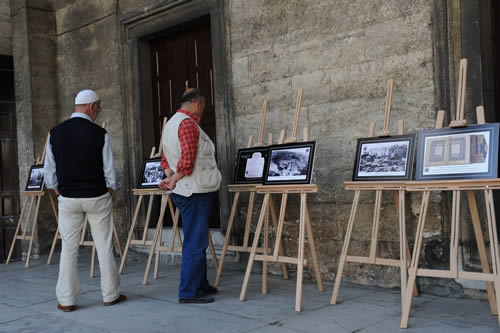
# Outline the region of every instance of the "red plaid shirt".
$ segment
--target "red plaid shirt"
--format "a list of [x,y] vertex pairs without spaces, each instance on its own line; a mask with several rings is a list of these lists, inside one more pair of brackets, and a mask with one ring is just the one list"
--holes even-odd
[[[200,118],[193,114],[180,108],[177,112],[179,112],[187,115],[192,119],[184,119],[180,124],[178,130],[178,136],[181,146],[181,156],[177,166],[176,173],[181,173],[186,176],[192,174],[197,154],[199,137],[200,135],[199,130]],[[163,170],[168,169],[169,165],[164,154],[162,154],[161,166]]]

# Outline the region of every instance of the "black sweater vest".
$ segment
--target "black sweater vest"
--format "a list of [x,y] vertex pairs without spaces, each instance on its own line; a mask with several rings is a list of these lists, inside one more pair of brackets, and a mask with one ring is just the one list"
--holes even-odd
[[50,142],[55,160],[56,164],[56,172],[58,183],[58,189],[62,196],[74,198],[87,198],[96,197],[105,194],[107,190],[104,174],[102,150],[104,146],[106,130],[90,121],[79,117],[75,117],[67,120],[52,129],[50,133]]

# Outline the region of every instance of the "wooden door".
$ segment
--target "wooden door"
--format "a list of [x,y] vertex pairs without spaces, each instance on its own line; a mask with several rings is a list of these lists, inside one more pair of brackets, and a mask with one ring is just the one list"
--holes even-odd
[[[155,142],[159,143],[161,135],[161,127],[164,117],[170,118],[180,106],[180,99],[184,91],[189,87],[199,88],[206,99],[206,104],[203,116],[201,120],[201,127],[216,144],[216,130],[213,83],[212,49],[210,21],[205,19],[185,28],[169,33],[162,37],[151,41],[151,68]],[[219,208],[219,200],[217,194],[214,199],[213,211],[209,227],[214,228],[220,227]],[[172,224],[169,216],[166,221],[167,226]]]
[[[15,223],[17,222],[19,211],[19,197],[18,174],[16,128],[13,61],[12,57],[0,55],[0,262],[5,261],[13,238]],[[17,246],[14,256],[20,258],[20,247]]]

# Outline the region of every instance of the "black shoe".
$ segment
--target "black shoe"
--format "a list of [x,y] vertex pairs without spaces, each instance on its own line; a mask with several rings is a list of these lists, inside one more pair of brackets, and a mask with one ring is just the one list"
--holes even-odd
[[209,285],[207,289],[205,291],[205,295],[212,295],[217,293],[218,291],[219,290],[215,287]]
[[190,303],[197,304],[205,304],[214,302],[215,300],[213,297],[204,295],[196,298],[179,298],[178,301],[179,303],[184,304]]

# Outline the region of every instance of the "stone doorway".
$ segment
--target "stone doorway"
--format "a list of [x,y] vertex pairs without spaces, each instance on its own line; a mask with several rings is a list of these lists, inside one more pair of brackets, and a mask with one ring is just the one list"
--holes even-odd
[[[151,80],[153,123],[155,142],[159,143],[161,136],[161,128],[164,117],[170,118],[179,107],[179,101],[182,94],[187,87],[194,87],[199,88],[206,99],[205,109],[201,122],[202,128],[216,145],[216,120],[213,87],[213,73],[212,48],[210,18],[206,16],[194,21],[169,29],[150,41],[151,53]],[[209,226],[211,228],[220,228],[219,198],[215,195]],[[170,215],[166,214],[164,225],[172,226],[172,220]],[[159,208],[159,198],[156,198],[155,206]],[[146,146],[143,151],[148,151]]]

